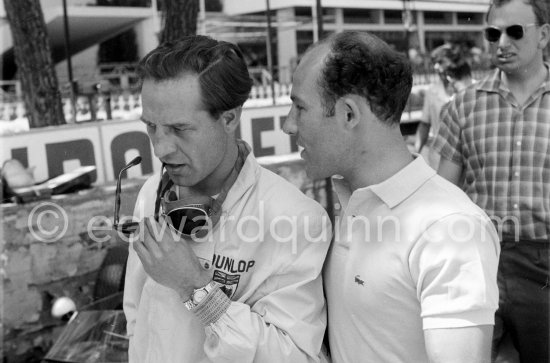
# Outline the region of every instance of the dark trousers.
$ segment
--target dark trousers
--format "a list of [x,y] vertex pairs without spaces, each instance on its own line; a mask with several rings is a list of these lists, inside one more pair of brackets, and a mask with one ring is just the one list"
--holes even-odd
[[496,313],[493,341],[493,357],[495,357],[501,342],[508,334],[519,355],[521,363],[549,363],[550,316],[549,311],[550,283],[549,262],[550,244],[546,242],[519,241],[521,242],[503,242],[501,252],[498,270],[499,302],[499,308]]

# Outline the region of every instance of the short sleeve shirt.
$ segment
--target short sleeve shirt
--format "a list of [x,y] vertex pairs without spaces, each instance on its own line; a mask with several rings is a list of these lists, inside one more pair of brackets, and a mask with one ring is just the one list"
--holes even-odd
[[343,180],[334,182],[343,211],[334,224],[335,235],[325,270],[325,281],[329,322],[328,326],[332,359],[334,363],[353,362],[429,362],[424,342],[424,330],[430,329],[467,327],[493,324],[498,301],[498,290],[496,279],[499,250],[498,236],[488,217],[459,188],[435,173],[420,156],[393,176],[379,184],[351,191]]
[[522,240],[540,240],[548,242],[550,235],[550,73],[548,77],[523,105],[519,105],[510,91],[501,81],[501,73],[497,70],[482,81],[457,94],[443,112],[438,134],[432,146],[445,158],[463,166],[463,174],[462,188],[476,204],[486,211],[504,237]]

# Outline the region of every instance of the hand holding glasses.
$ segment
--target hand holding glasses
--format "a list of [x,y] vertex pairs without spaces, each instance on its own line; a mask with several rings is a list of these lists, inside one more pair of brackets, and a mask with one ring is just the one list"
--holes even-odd
[[[526,28],[538,25],[535,23],[531,23],[529,24],[516,24],[505,27],[504,31],[507,35],[509,37],[514,40],[518,40],[522,39],[526,32]],[[484,29],[484,34],[486,39],[491,43],[499,41],[500,38],[503,32],[502,28],[495,26],[489,26]]]
[[139,223],[134,221],[126,222],[119,224],[119,217],[121,198],[120,199],[121,189],[121,181],[122,173],[128,169],[141,163],[142,159],[140,156],[137,156],[120,171],[117,179],[117,183],[115,195],[115,204],[114,217],[113,228],[118,231],[122,232],[124,235],[129,236],[135,232],[139,225]]

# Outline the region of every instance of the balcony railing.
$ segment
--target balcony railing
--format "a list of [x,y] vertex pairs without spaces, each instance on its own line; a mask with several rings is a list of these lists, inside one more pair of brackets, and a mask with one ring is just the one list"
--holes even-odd
[[[141,98],[138,90],[121,92],[115,91],[106,93],[88,94],[77,96],[75,104],[76,108],[76,122],[82,122],[98,120],[119,119],[138,119],[141,115]],[[11,96],[4,96],[0,101],[0,121],[11,121],[25,117],[26,112],[24,104],[21,99]],[[249,98],[249,105],[271,105],[273,97],[271,87],[259,85],[253,86]],[[290,103],[290,85],[281,84],[275,83],[275,96],[277,104],[283,102]],[[70,97],[63,97],[62,100],[65,119],[69,122],[73,122],[73,112]]]
[[[72,105],[68,96],[62,98],[65,119],[70,123],[100,120],[121,119],[138,119],[141,115],[141,97],[138,89],[134,88],[126,91],[117,90],[103,93],[100,88],[98,92],[78,95],[76,99],[76,120],[73,120]],[[273,98],[271,85],[254,85],[245,107],[264,106],[271,106],[275,97],[275,104],[290,104],[290,98],[291,84],[274,83],[275,96]],[[404,113],[417,112],[422,110],[423,92],[428,85],[435,81],[438,76],[433,73],[414,74],[413,81],[413,90]],[[11,94],[1,94],[0,99],[0,121],[11,121],[26,118],[26,110],[21,98]],[[474,71],[474,78],[480,80],[488,71]],[[16,89],[18,85],[12,84]]]

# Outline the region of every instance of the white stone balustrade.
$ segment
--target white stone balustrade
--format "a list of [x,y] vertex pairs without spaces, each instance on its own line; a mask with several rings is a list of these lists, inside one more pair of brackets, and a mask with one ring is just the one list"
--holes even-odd
[[[110,119],[134,119],[139,118],[141,111],[141,98],[138,92],[125,92],[121,93],[112,93],[109,95],[104,93],[85,96],[80,94],[76,100],[76,122],[82,122],[94,120],[104,120],[109,119],[108,114],[108,103],[109,101],[111,115]],[[0,99],[0,121],[12,121],[18,119],[26,118],[25,113],[25,107],[22,101],[2,102]],[[269,101],[272,97],[272,91],[270,86],[253,86],[248,100],[264,100]],[[274,87],[277,100],[281,97],[289,97],[291,85],[277,83]],[[63,98],[62,101],[66,122],[72,122],[73,118],[72,106],[70,98]]]

